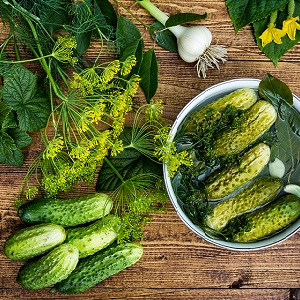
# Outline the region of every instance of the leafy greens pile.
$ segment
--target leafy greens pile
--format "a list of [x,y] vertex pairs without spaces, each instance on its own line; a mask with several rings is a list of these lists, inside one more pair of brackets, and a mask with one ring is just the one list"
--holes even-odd
[[259,48],[274,64],[276,66],[281,57],[298,43],[300,39],[300,24],[298,23],[300,14],[300,0],[268,0],[256,1],[252,0],[248,1],[242,0],[243,1],[226,0],[227,5],[230,17],[233,23],[236,33],[247,25],[252,24],[256,41]]
[[[141,239],[143,225],[150,220],[149,214],[162,209],[167,198],[161,182],[162,162],[168,160],[174,169],[180,163],[189,162],[189,156],[175,153],[174,145],[169,142],[169,125],[162,120],[163,110],[162,102],[153,100],[157,87],[157,62],[153,48],[145,52],[142,35],[133,22],[123,16],[118,16],[115,9],[108,0],[90,0],[75,2],[70,0],[32,1],[5,0],[0,3],[0,17],[7,29],[8,35],[0,49],[0,97],[0,162],[17,166],[22,166],[24,160],[22,149],[32,143],[31,132],[40,130],[44,149],[31,164],[25,177],[23,187],[27,201],[41,193],[48,197],[55,197],[61,193],[69,191],[80,182],[94,183],[95,175],[99,173],[95,189],[110,192],[115,202],[116,211],[123,219],[121,240],[132,240]],[[140,86],[143,91],[147,102],[135,111],[136,99]],[[93,42],[100,46],[99,52],[94,59],[85,53]],[[40,63],[42,74],[38,75],[26,68],[25,63]],[[128,113],[135,113],[133,126],[128,128],[124,125]],[[37,181],[37,186],[31,186],[30,179],[34,175]],[[104,53],[106,58],[112,53],[110,61],[103,61]],[[15,202],[16,206],[22,204],[23,200]]]

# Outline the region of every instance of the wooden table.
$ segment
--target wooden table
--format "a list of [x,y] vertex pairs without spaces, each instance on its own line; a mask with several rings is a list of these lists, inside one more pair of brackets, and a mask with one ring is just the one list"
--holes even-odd
[[[1,251],[0,257],[1,271],[1,282],[0,299],[6,300],[25,299],[178,299],[248,299],[269,299],[275,300],[300,299],[300,232],[278,245],[267,249],[253,252],[236,252],[219,248],[198,237],[183,224],[169,202],[168,213],[154,215],[154,221],[145,228],[145,238],[142,244],[144,248],[144,255],[138,263],[82,294],[67,296],[50,294],[48,290],[30,291],[23,289],[16,283],[15,278],[21,263],[8,260]],[[156,98],[162,99],[165,106],[165,117],[172,121],[187,102],[209,86],[229,79],[247,77],[260,79],[268,72],[287,83],[294,94],[300,95],[300,44],[283,56],[277,67],[256,47],[251,27],[247,26],[236,35],[224,1],[208,0],[201,1],[189,0],[167,0],[163,1],[153,0],[162,10],[172,13],[186,12],[211,13],[204,24],[212,31],[214,41],[228,49],[228,61],[219,69],[210,69],[205,79],[198,79],[193,64],[188,64],[179,59],[176,53],[171,53],[163,50],[156,45],[155,48],[159,66],[159,85]],[[41,148],[38,134],[34,134],[35,142],[25,149],[25,165],[21,168],[0,165],[0,179],[1,247],[8,236],[22,225],[12,205],[18,194],[20,185],[29,164]],[[154,20],[132,0],[121,0],[124,5],[131,8],[146,24],[151,24]],[[86,194],[95,190],[94,186],[80,185],[71,195]],[[146,50],[154,44],[142,27],[138,25],[146,42]],[[120,8],[120,13],[130,17],[124,10]],[[96,54],[91,51],[89,55]]]

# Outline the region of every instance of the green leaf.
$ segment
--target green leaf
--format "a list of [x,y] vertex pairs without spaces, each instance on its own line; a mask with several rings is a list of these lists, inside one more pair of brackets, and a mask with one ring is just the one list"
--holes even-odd
[[22,166],[24,161],[24,157],[20,149],[16,148],[15,151],[14,149],[10,155],[5,155],[0,153],[0,163],[7,164],[13,166],[21,167]]
[[[104,163],[99,173],[96,186],[96,190],[112,191],[116,190],[123,182],[129,180],[142,174],[153,174],[162,175],[162,168],[161,164],[157,163],[134,148],[134,144],[132,147],[128,147],[122,152],[118,155],[114,157],[108,157],[109,163],[107,162]],[[125,146],[131,145],[132,137],[132,128],[125,128],[121,136]],[[119,176],[115,173],[118,172]]]
[[122,56],[120,57],[120,61],[125,61],[129,56],[134,55],[136,59],[136,64],[132,69],[129,75],[127,76],[129,77],[133,74],[138,74],[139,72],[143,57],[143,55],[144,43],[142,39],[140,40],[135,40],[126,47],[122,52]]
[[50,106],[49,99],[42,95],[40,91],[37,91],[37,76],[21,65],[17,65],[10,74],[10,76],[4,78],[3,94],[3,98],[7,105],[17,112],[18,119],[20,128],[25,131],[34,131],[43,128],[47,123],[50,112]]
[[[290,40],[287,35],[282,38],[282,44],[277,44],[274,42],[269,43],[264,47],[262,47],[262,42],[259,37],[265,30],[268,26],[269,18],[266,18],[253,23],[254,33],[257,45],[262,52],[272,61],[275,66],[277,66],[278,62],[283,55],[289,50],[293,48],[300,40],[300,32],[298,29],[296,32],[295,41]],[[283,10],[284,11],[279,11],[276,23],[277,28],[281,28],[284,20],[288,17],[287,9]],[[300,15],[300,1],[298,0],[295,3],[295,15]]]
[[[97,23],[101,31],[107,38],[114,39],[115,37],[115,33],[117,25],[117,15],[114,8],[111,3],[107,0],[94,0],[94,7],[95,11],[94,13],[96,17],[97,15]],[[97,31],[95,33],[97,36]]]
[[273,12],[277,10],[283,9],[288,2],[288,0],[263,0],[259,1],[255,0],[238,0],[240,1],[232,0],[226,0],[226,4],[228,9],[229,15],[233,23],[236,33],[242,28],[247,25],[256,21],[267,17]]
[[147,103],[148,102],[149,103],[151,99],[155,94],[157,90],[158,86],[158,66],[156,56],[154,50],[154,48],[150,48],[146,53],[144,53],[142,62],[139,75],[140,75],[141,79],[140,85],[145,95]]
[[14,141],[15,144],[17,148],[21,149],[31,144],[32,143],[32,139],[29,134],[22,130],[18,128],[13,128],[6,131],[6,133],[10,135]]
[[[299,113],[292,106],[285,102],[284,102],[279,106],[278,117],[276,121],[275,126],[279,143],[280,143],[281,151],[286,153],[283,157],[277,157],[280,159],[287,165],[288,163],[290,166],[287,175],[287,183],[295,183],[290,181],[291,177],[294,173],[298,174],[300,168],[299,164],[300,152],[300,118]],[[297,182],[300,182],[299,178],[296,178]]]
[[4,76],[3,94],[3,98],[6,103],[15,110],[19,109],[21,104],[28,99],[31,99],[34,95],[36,91],[37,87],[37,76],[35,75],[22,65],[14,65],[9,73],[9,76]]
[[177,42],[177,38],[175,36],[170,30],[166,29],[164,25],[159,22],[154,22],[150,27],[150,34],[153,40],[155,40],[157,44],[163,48],[164,49],[173,52],[178,52]]
[[123,51],[131,44],[135,41],[140,41],[142,38],[141,33],[133,22],[127,18],[121,15],[118,19],[116,35],[116,41],[118,52],[120,56],[123,56]]
[[12,155],[12,151],[16,149],[18,149],[17,148],[12,137],[10,135],[3,131],[0,131],[0,154],[7,156]]
[[259,84],[259,88],[258,90],[260,97],[268,101],[278,110],[278,109],[282,102],[286,102],[292,105],[293,103],[293,96],[291,91],[287,85],[275,77],[269,74],[266,74]]
[[207,13],[202,14],[190,13],[178,13],[180,14],[176,14],[169,17],[165,24],[165,27],[170,27],[178,25],[180,25],[196,21],[202,20],[206,18],[207,18]]
[[87,0],[87,1],[77,3],[75,9],[74,14],[74,18],[71,30],[75,36],[77,45],[76,50],[80,56],[81,55],[89,48],[91,41],[92,34],[95,27],[93,23],[95,21],[91,19],[91,11],[93,11],[93,7],[91,3],[91,0]]
[[294,108],[292,94],[287,85],[269,74],[267,74],[260,83],[258,91],[260,96],[264,99],[271,102],[277,110],[278,114],[275,124],[275,128],[278,141],[272,147],[271,156],[271,160],[277,158],[284,162],[286,170],[285,183],[300,183],[299,177],[296,176],[300,173],[300,167],[299,163],[300,157],[300,113]]
[[11,109],[9,113],[8,113],[6,117],[3,121],[2,125],[2,129],[17,128],[19,126],[16,113]]
[[12,110],[9,106],[7,106],[5,102],[0,100],[0,128],[2,127],[3,129],[3,124],[6,119]]

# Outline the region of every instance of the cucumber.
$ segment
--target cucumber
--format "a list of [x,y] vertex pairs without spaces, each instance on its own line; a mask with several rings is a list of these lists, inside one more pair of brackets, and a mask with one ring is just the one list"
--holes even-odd
[[4,247],[4,252],[7,257],[13,260],[26,260],[45,253],[49,251],[58,245],[64,242],[66,235],[65,229],[62,226],[54,224],[37,224],[17,231],[10,236],[6,241]]
[[260,100],[251,107],[246,112],[244,116],[241,124],[236,128],[226,130],[220,133],[216,138],[212,146],[212,155],[216,157],[228,155],[234,155],[239,153],[243,150],[248,146],[252,144],[261,136],[267,131],[268,131],[275,121],[277,117],[277,113],[273,105],[268,102],[263,100]]
[[100,250],[106,247],[112,243],[117,239],[120,226],[120,218],[115,215],[109,215],[89,225],[76,228],[71,228],[67,229],[67,233],[66,242],[76,246],[79,251],[79,258],[82,258],[91,255]]
[[40,289],[51,286],[64,279],[68,277],[75,268],[79,260],[79,256],[78,249],[74,246],[70,244],[65,243],[58,246],[52,250],[48,253],[37,260],[28,262],[21,267],[17,276],[17,282],[23,287],[27,289],[34,290]]
[[100,193],[93,194],[76,198],[63,200],[64,199],[55,199],[41,198],[33,200],[22,205],[18,210],[18,216],[24,221],[30,223],[45,223],[45,222],[58,224],[66,227],[75,226],[100,219],[106,215],[111,211],[113,204],[111,198],[106,194]]
[[143,253],[143,249],[141,245],[132,242],[125,244],[119,244],[115,243],[104,249],[96,253],[95,254],[79,260],[78,265],[68,278],[57,283],[50,291],[53,292],[57,291],[62,294],[73,294],[83,292],[94,286],[109,277],[121,271],[137,262],[141,257]]
[[265,206],[250,213],[245,215],[241,215],[241,217],[246,216],[247,221],[250,225],[250,229],[246,230],[241,229],[234,233],[233,240],[237,242],[249,242],[258,240],[264,238],[281,230],[296,220],[300,217],[300,198],[294,195],[290,194],[285,194],[277,199],[273,202]]
[[226,225],[228,221],[236,216],[254,209],[265,204],[275,198],[283,188],[283,182],[280,178],[269,177],[260,177],[256,179],[250,184],[236,195],[219,202],[214,208],[212,213],[206,219],[206,223],[209,227],[219,231],[223,229]]
[[216,122],[221,116],[223,112],[229,105],[241,110],[246,110],[254,104],[257,100],[257,93],[253,89],[249,88],[242,88],[230,93],[219,99],[197,110],[190,115],[187,119],[183,125],[182,131],[184,132],[188,131],[189,132],[195,131],[196,127],[200,125],[205,119],[207,114],[211,115],[210,116],[210,122]]
[[258,175],[268,162],[270,158],[271,151],[269,146],[263,143],[259,143],[251,148],[246,152],[232,165],[226,169],[221,171],[221,173],[217,172],[209,176],[206,180],[206,189],[207,195],[209,200],[213,200],[225,197],[232,193],[239,188],[251,180],[257,175]]

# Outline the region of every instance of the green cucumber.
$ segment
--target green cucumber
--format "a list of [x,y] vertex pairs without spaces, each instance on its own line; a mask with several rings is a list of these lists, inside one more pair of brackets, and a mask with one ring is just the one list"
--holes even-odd
[[222,198],[229,195],[242,186],[257,176],[266,165],[269,161],[271,152],[269,146],[263,143],[259,143],[250,149],[246,152],[231,166],[224,170],[221,170],[221,173],[217,172],[209,176],[206,180],[206,189],[209,200],[213,200],[217,199]]
[[68,278],[57,283],[50,291],[53,292],[57,291],[62,294],[73,294],[83,292],[94,286],[109,277],[121,271],[137,262],[141,257],[143,253],[143,249],[141,245],[135,243],[119,244],[115,243],[95,254],[79,260],[78,265]]
[[277,117],[277,113],[273,105],[268,102],[263,100],[260,100],[251,107],[246,112],[244,116],[241,124],[236,128],[226,130],[217,135],[212,147],[211,153],[216,157],[228,155],[234,155],[239,153],[243,150],[248,146],[252,144],[261,136],[267,131],[268,131],[275,121]]
[[212,214],[208,215],[206,219],[206,223],[209,227],[219,231],[225,227],[228,221],[236,216],[254,209],[265,204],[275,198],[283,188],[283,181],[278,178],[263,176],[265,177],[259,177],[250,184],[236,195],[219,202],[213,209]]
[[109,215],[89,225],[76,228],[71,228],[67,229],[67,233],[66,242],[76,246],[79,251],[79,258],[82,258],[91,255],[100,250],[106,247],[112,243],[117,239],[120,226],[120,218],[115,215]]
[[22,286],[27,289],[34,290],[45,288],[51,286],[64,279],[68,277],[75,268],[77,264],[79,259],[79,255],[78,250],[75,246],[65,243],[58,246],[48,253],[37,260],[28,262],[23,265],[20,269],[17,278],[17,282]]
[[242,88],[228,94],[221,98],[205,106],[200,108],[191,114],[184,123],[182,130],[184,132],[188,131],[190,132],[195,131],[196,127],[201,125],[205,119],[208,113],[210,117],[210,122],[216,122],[221,116],[223,112],[227,107],[227,106],[231,106],[237,109],[246,110],[254,104],[257,100],[257,93],[253,89],[249,88]]
[[26,260],[45,253],[49,251],[58,245],[64,242],[66,235],[65,229],[62,226],[54,224],[50,224],[39,224],[35,225],[25,228],[19,230],[12,234],[6,241],[4,247],[4,252],[7,257],[13,260]]
[[290,224],[295,221],[300,217],[300,198],[294,195],[290,194],[285,194],[269,204],[263,207],[252,212],[241,216],[236,218],[245,218],[249,226],[246,230],[241,227],[235,232],[233,236],[233,240],[237,242],[250,242],[258,240],[264,238],[277,232],[283,229]]
[[64,227],[75,226],[100,219],[106,215],[111,211],[113,204],[111,199],[107,194],[101,193],[97,193],[72,199],[55,199],[41,198],[33,200],[22,205],[18,210],[18,216],[24,221],[30,223],[45,223],[45,222],[58,224],[64,226]]

